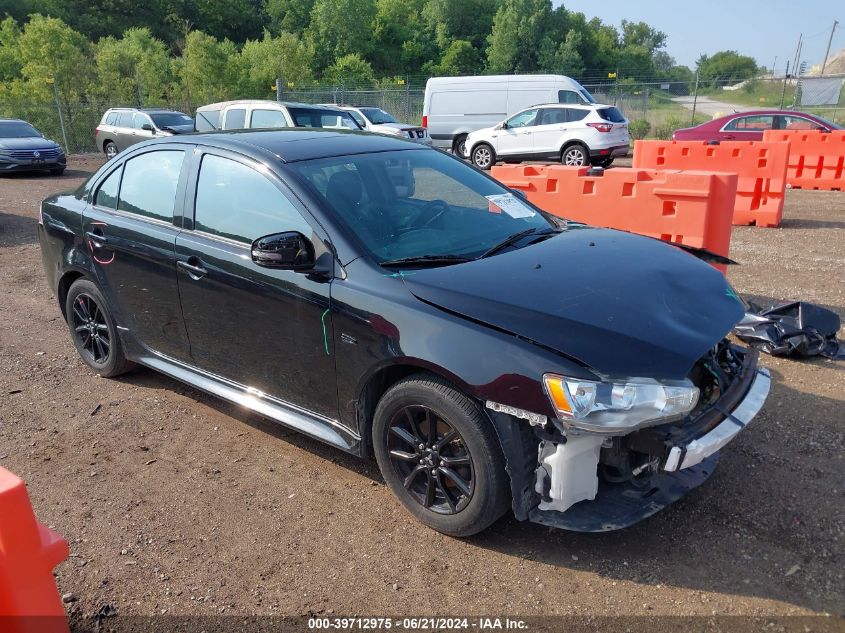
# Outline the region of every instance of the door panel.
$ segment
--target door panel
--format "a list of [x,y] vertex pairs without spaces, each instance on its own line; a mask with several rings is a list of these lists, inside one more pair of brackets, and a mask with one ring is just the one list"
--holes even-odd
[[147,151],[128,160],[109,175],[95,192],[93,202],[84,212],[83,227],[88,247],[92,254],[98,283],[115,314],[118,325],[127,329],[138,342],[149,349],[185,361],[189,356],[188,340],[182,320],[175,271],[175,240],[179,230],[172,222],[176,200],[183,194],[186,175],[183,166],[185,150]]
[[533,150],[533,133],[539,110],[535,108],[521,112],[507,120],[507,128],[498,130],[495,140],[497,154],[502,156],[530,154]]
[[534,127],[533,140],[533,153],[546,155],[559,152],[563,144],[567,128],[567,110],[563,108],[545,108],[540,111],[538,125]]
[[302,408],[336,420],[338,414],[330,305],[330,281],[324,278],[257,266],[250,257],[251,241],[269,233],[297,230],[313,241],[318,239],[291,199],[279,188],[283,186],[260,174],[245,162],[207,152],[202,158],[196,189],[194,230],[181,233],[176,240],[179,291],[194,364],[203,369]]

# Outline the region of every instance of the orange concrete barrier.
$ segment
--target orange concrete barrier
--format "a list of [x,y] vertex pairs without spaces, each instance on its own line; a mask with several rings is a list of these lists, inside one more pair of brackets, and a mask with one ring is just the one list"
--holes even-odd
[[844,191],[845,187],[845,131],[840,130],[831,132],[790,130],[767,130],[764,134],[764,141],[789,141],[790,147],[787,174],[787,185],[793,188]]
[[734,173],[738,174],[737,193],[734,206],[733,225],[755,225],[763,227],[778,227],[782,219],[786,186],[787,167],[789,156],[789,144],[778,141],[757,142],[753,141],[733,141],[711,144],[701,141],[674,141],[643,140],[635,142],[633,168],[656,169],[689,170]]
[[[703,248],[727,257],[729,253],[732,215],[737,183],[736,174],[696,172],[661,171],[619,168],[607,170],[599,175],[589,176],[591,169],[584,167],[505,165],[493,167],[492,175],[506,186],[524,192],[530,201],[552,214],[592,225],[619,229],[697,248]],[[724,273],[727,268],[723,265],[715,266]]]
[[0,466],[0,629],[5,633],[68,633],[68,627],[63,606],[52,573],[53,568],[68,557],[68,546],[63,538],[36,520],[23,481]]

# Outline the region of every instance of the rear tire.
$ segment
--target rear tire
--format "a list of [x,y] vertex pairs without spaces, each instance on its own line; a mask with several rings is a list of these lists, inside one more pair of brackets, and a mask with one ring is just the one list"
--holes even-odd
[[590,161],[593,166],[605,168],[609,167],[614,161],[614,157],[606,157],[597,159]]
[[456,156],[463,158],[467,158],[466,151],[466,144],[467,134],[460,134],[454,139],[452,147],[452,153]]
[[487,528],[504,514],[510,506],[510,491],[502,451],[493,428],[476,403],[441,379],[427,374],[415,374],[394,385],[383,395],[376,408],[372,429],[374,452],[383,477],[405,508],[423,523],[440,532],[457,537],[471,536]]
[[74,282],[69,289],[65,304],[65,313],[72,340],[82,360],[91,368],[102,376],[108,378],[118,376],[132,369],[134,364],[126,359],[116,327],[103,295],[92,281],[82,278]]
[[587,147],[580,143],[575,143],[564,148],[561,154],[561,163],[567,166],[585,166],[589,164],[589,151]]
[[105,141],[103,148],[104,153],[106,154],[107,160],[113,159],[118,153],[118,149],[115,143],[111,141]]
[[486,143],[480,143],[474,147],[471,154],[471,162],[476,167],[483,170],[490,170],[496,161],[495,153],[492,147]]

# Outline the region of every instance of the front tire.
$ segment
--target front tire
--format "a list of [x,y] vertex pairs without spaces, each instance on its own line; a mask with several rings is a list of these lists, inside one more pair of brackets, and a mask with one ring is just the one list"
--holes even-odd
[[380,400],[376,409],[372,428],[374,451],[383,477],[405,508],[423,523],[440,532],[457,537],[470,536],[486,529],[506,512],[510,504],[509,484],[501,448],[491,424],[484,416],[477,404],[438,377],[418,373],[398,383],[389,389]]
[[473,165],[482,170],[489,170],[495,163],[495,154],[493,149],[488,143],[480,143],[472,149],[471,160]]
[[65,305],[65,313],[72,340],[80,356],[85,363],[100,375],[107,378],[118,376],[130,370],[134,365],[125,357],[117,330],[104,298],[97,286],[90,280],[82,278],[73,283],[68,292]]
[[567,147],[562,151],[561,158],[562,164],[568,166],[585,166],[589,164],[589,151],[586,146],[580,143],[576,143]]

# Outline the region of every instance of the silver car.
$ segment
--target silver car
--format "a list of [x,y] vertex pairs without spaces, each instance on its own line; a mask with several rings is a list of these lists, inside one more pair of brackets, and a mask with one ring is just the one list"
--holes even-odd
[[153,138],[194,132],[194,122],[191,117],[181,112],[158,108],[154,109],[134,108],[112,108],[106,111],[95,131],[96,146],[110,159],[133,144]]
[[401,123],[390,114],[381,108],[369,106],[356,106],[342,105],[337,107],[348,112],[364,130],[371,132],[391,135],[428,145],[432,145],[432,140],[424,127]]

